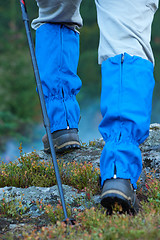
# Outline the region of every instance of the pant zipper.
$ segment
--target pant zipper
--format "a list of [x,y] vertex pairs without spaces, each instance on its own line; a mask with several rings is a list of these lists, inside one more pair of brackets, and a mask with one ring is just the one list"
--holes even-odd
[[121,73],[120,79],[120,83],[119,98],[119,109],[120,123],[120,132],[118,141],[122,140],[121,139],[121,128],[122,124],[121,113],[121,109],[122,95],[122,83],[123,73],[123,69],[124,65],[123,67],[124,61],[124,54],[122,54],[121,59],[121,71],[120,75]]
[[[120,106],[121,102],[121,94],[122,82],[123,68],[124,58],[124,54],[122,54],[121,59],[121,70],[120,74],[121,74],[120,78],[120,82],[119,97],[119,109],[120,123],[120,129],[121,127],[121,122],[122,124],[121,117],[121,110]],[[115,162],[114,169],[114,177],[112,178],[116,179],[117,178],[116,174],[117,172],[116,168],[116,164]],[[121,128],[120,131],[117,141],[118,139],[118,143],[121,139],[121,135],[122,137],[121,132]]]
[[122,54],[121,60],[121,64],[123,64],[124,60],[124,54]]
[[67,110],[64,98],[64,91],[62,87],[62,93],[63,101],[65,109],[66,117],[67,129],[69,129],[69,123],[67,117]]
[[[63,29],[63,25],[61,25],[60,28],[60,34],[61,48],[61,53],[60,60],[59,71],[61,71],[62,65],[62,61],[63,61],[62,57],[63,53],[63,31],[62,33]],[[64,99],[64,93],[63,86],[61,86],[62,88],[62,94],[64,106],[65,110],[66,116],[67,129],[69,129],[69,123],[67,119],[67,110],[66,105]]]

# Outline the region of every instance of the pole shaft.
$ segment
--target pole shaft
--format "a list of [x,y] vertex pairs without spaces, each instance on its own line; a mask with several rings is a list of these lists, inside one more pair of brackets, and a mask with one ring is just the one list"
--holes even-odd
[[50,130],[50,124],[46,108],[45,101],[40,78],[39,71],[36,59],[33,41],[30,29],[29,20],[26,7],[25,0],[20,0],[21,9],[22,13],[22,19],[23,19],[26,31],[27,38],[29,46],[30,53],[32,61],[32,62],[37,88],[39,98],[42,112],[44,125],[46,129],[46,132],[47,134],[50,147],[52,159],[52,161],[54,168],[57,182],[60,196],[64,214],[65,219],[68,219],[65,201],[63,191],[59,170],[56,157],[55,150],[53,144],[52,136]]

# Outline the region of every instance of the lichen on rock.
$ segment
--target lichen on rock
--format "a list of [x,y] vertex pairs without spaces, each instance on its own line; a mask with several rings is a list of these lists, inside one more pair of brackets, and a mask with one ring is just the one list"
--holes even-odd
[[[5,201],[9,202],[12,199],[17,199],[17,205],[19,201],[21,201],[26,210],[23,215],[28,214],[33,217],[40,216],[44,212],[40,211],[36,204],[36,200],[41,201],[45,204],[50,204],[54,207],[58,204],[60,199],[58,190],[57,185],[50,187],[38,187],[34,186],[26,188],[6,187],[0,189],[0,201],[5,197]],[[159,170],[160,168],[160,124],[151,124],[150,129],[150,135],[144,143],[140,145],[140,148],[142,153],[143,165],[143,169],[140,180],[140,184],[143,185],[145,180],[146,173],[153,173],[154,177],[159,178],[160,174]],[[102,138],[91,142],[87,145],[81,147],[81,149],[63,154],[57,154],[58,161],[63,161],[64,163],[73,162],[82,163],[86,162],[87,163],[91,162],[94,168],[99,168],[99,162],[101,153],[105,143]],[[66,203],[69,204],[73,207],[84,209],[87,205],[87,201],[81,201],[84,203],[80,206],[78,206],[76,199],[85,199],[86,196],[84,192],[77,192],[77,189],[67,185],[63,185],[64,195]],[[44,160],[46,162],[51,162],[51,155],[45,153],[41,150],[36,152],[39,156],[40,160]],[[94,195],[92,201],[93,199],[93,204],[98,204],[100,200],[100,195]]]

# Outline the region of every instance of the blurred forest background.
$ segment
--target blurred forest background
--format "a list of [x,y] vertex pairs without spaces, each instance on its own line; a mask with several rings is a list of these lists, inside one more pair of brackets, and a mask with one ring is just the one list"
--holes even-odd
[[[15,0],[6,0],[0,2],[0,147],[2,151],[8,138],[13,137],[17,139],[27,139],[32,137],[33,133],[33,125],[38,122],[42,122],[41,114],[37,95],[32,67],[23,23],[21,17],[21,13],[19,1]],[[94,98],[100,98],[100,87],[101,83],[100,68],[97,63],[97,53],[99,33],[98,27],[96,21],[96,8],[93,0],[84,0],[81,6],[81,11],[84,21],[84,27],[80,30],[81,34],[80,58],[78,72],[83,84],[82,89],[78,96],[80,106]],[[159,115],[160,111],[160,104],[158,104],[160,100],[160,89],[159,85],[160,81],[160,10],[158,10],[155,17],[152,30],[152,45],[156,61],[155,73],[156,85],[157,86],[154,93],[153,104],[154,111],[153,112],[152,121],[156,122],[160,121]],[[28,12],[30,20],[37,16],[38,10],[34,0],[26,0]],[[34,31],[32,31],[33,36],[34,38]]]

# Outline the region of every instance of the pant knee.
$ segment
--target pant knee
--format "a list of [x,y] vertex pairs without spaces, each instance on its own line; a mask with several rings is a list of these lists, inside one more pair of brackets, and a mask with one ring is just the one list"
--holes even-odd
[[81,27],[82,25],[82,19],[79,11],[80,5],[82,0],[76,0],[72,1],[66,0],[61,1],[55,0],[36,0],[39,8],[39,17],[33,20],[32,23],[32,27],[35,29],[37,29],[41,24],[49,22],[52,23],[63,23],[67,25],[67,26],[71,26],[72,28],[76,28],[76,26]]

